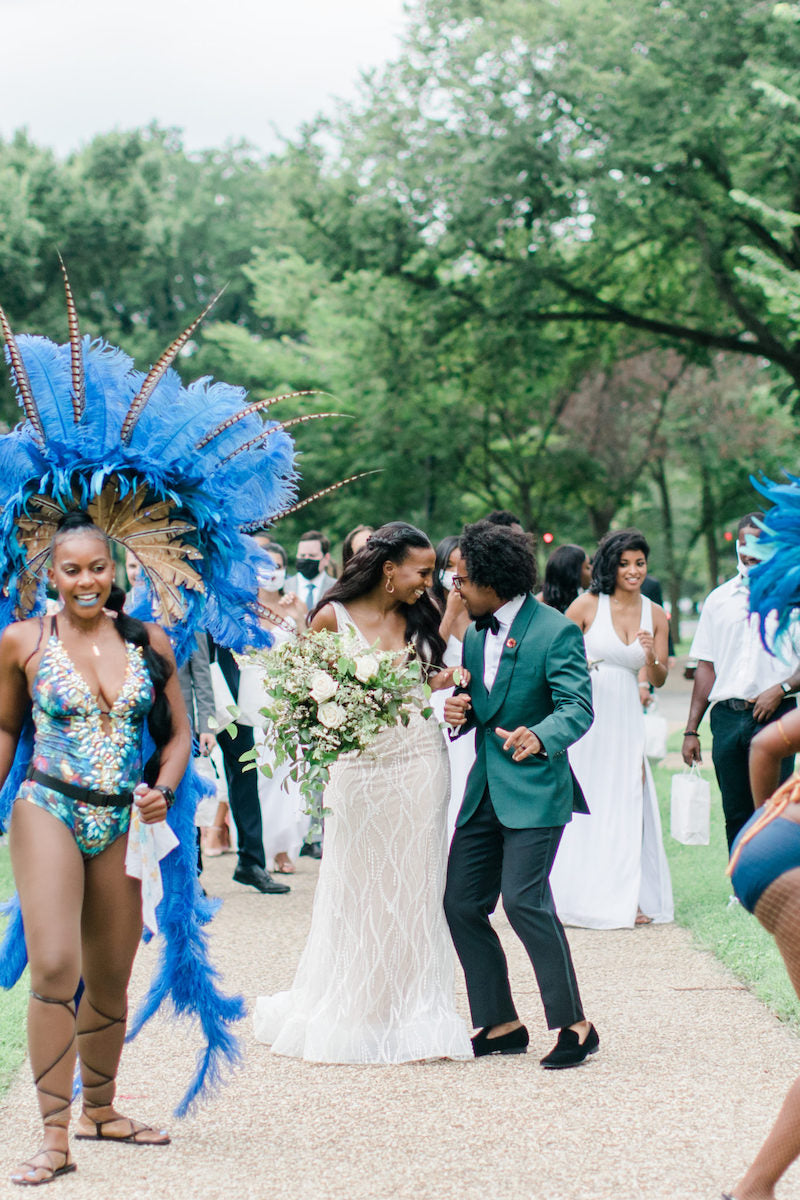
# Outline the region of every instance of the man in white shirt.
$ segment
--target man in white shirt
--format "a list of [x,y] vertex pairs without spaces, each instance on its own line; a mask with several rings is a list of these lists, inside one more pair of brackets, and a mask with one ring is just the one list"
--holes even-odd
[[331,561],[329,539],[319,530],[312,530],[301,535],[297,548],[296,565],[297,573],[287,578],[284,590],[297,595],[306,604],[309,614],[333,585],[336,579],[326,571]]
[[[737,575],[711,592],[704,604],[690,653],[698,662],[681,756],[688,765],[702,761],[698,727],[711,703],[712,759],[720,788],[729,850],[737,835],[753,814],[754,802],[750,787],[748,766],[750,741],[764,724],[776,720],[796,706],[794,694],[800,687],[800,660],[795,645],[786,640],[779,656],[770,654],[762,642],[758,619],[750,614],[747,572],[758,560],[746,554],[746,537],[758,538],[760,531],[755,521],[763,519],[762,513],[750,513],[739,522],[736,547],[739,566]],[[791,755],[783,760],[780,779],[785,780],[793,771],[794,759]]]

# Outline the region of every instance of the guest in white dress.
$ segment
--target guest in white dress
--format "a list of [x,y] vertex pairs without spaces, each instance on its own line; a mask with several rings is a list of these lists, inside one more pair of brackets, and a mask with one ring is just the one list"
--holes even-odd
[[[453,577],[458,574],[462,558],[458,545],[460,537],[451,535],[441,540],[436,548],[436,561],[432,591],[443,613],[439,633],[445,644],[443,663],[448,668],[459,667],[462,661],[463,641],[470,619],[459,592],[453,586]],[[475,731],[471,730],[459,738],[452,740],[445,736],[450,762],[450,798],[447,823],[449,841],[452,837],[458,813],[464,798],[467,779],[475,759]],[[437,720],[444,725],[444,704],[454,693],[453,687],[432,693],[431,703]]]
[[[472,1058],[472,1049],[464,1020],[456,1012],[454,998],[454,954],[442,908],[447,848],[446,821],[449,780],[447,753],[437,724],[418,716],[383,732],[366,752],[338,760],[325,793],[326,835],[309,936],[290,991],[258,998],[254,1014],[255,1038],[271,1045],[273,1052],[319,1062],[388,1064],[431,1058]],[[411,642],[422,662],[439,664],[444,647],[438,634],[440,615],[429,594],[435,554],[425,534],[411,526],[397,522],[381,527],[353,559],[312,616],[312,629],[352,630],[364,644],[404,654]],[[453,673],[434,669],[429,681],[433,687],[451,685]]]
[[673,920],[672,888],[664,849],[656,792],[646,755],[642,694],[649,686],[662,687],[667,677],[668,620],[663,610],[640,593],[647,571],[648,543],[640,531],[627,529],[605,536],[594,558],[591,590],[575,600],[565,614],[582,628],[593,687],[594,722],[589,732],[569,749],[569,760],[587,801],[590,815],[577,814],[565,831],[550,878],[558,915],[565,924],[602,929]]

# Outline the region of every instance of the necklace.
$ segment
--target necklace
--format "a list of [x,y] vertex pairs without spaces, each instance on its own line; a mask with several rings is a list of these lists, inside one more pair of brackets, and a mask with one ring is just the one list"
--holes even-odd
[[260,604],[261,611],[275,626],[291,634],[297,634],[297,622],[284,617],[266,605]]

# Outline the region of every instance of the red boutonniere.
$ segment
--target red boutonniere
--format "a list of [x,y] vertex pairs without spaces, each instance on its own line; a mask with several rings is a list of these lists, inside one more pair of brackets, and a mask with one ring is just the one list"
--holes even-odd
[[510,649],[514,649],[517,644],[516,639],[509,637],[505,645]]

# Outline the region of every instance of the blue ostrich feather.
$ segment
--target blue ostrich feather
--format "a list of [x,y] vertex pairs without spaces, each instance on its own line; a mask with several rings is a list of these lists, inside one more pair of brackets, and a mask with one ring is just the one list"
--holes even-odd
[[[197,802],[207,789],[205,783],[190,767],[176,793],[176,802],[168,815],[168,821],[180,842],[161,863],[164,896],[157,912],[159,928],[164,935],[158,966],[147,993],[129,1027],[128,1039],[134,1038],[165,1001],[169,1000],[176,1014],[194,1016],[201,1025],[205,1042],[188,1088],[176,1110],[176,1115],[185,1116],[204,1092],[219,1084],[226,1066],[239,1061],[240,1049],[230,1026],[246,1014],[242,997],[224,995],[219,986],[219,976],[208,957],[208,939],[202,927],[210,920],[217,903],[204,898],[197,875],[196,835],[194,819]],[[142,754],[148,756],[153,747],[147,734]]]
[[0,988],[9,989],[19,981],[27,964],[27,954],[19,898],[15,893],[9,900],[0,904],[0,912],[8,921],[0,947]]
[[[757,550],[765,559],[751,568],[748,575],[751,611],[758,615],[763,640],[767,648],[782,635],[797,618],[797,611],[800,606],[800,478],[787,474],[789,483],[775,483],[767,479],[750,478],[754,486],[771,504],[761,525],[762,531]],[[772,637],[767,638],[767,620],[777,616],[777,628]]]
[[[205,378],[185,387],[176,371],[166,370],[143,409],[127,443],[121,441],[123,421],[145,378],[126,353],[102,341],[84,337],[81,344],[85,371],[85,408],[79,421],[74,421],[70,347],[23,335],[18,341],[44,427],[44,445],[39,445],[27,420],[0,438],[0,631],[15,618],[18,576],[25,563],[24,547],[17,535],[17,523],[31,497],[43,493],[64,510],[87,505],[113,477],[122,495],[144,486],[153,501],[168,500],[175,504],[174,517],[195,529],[188,537],[202,556],[193,561],[204,590],[182,589],[183,618],[167,630],[180,665],[192,651],[196,630],[206,629],[219,644],[239,651],[271,644],[271,635],[261,627],[257,602],[258,583],[269,558],[242,529],[264,527],[295,498],[294,442],[285,431],[249,412],[198,449],[199,441],[244,410],[248,402],[243,389]],[[240,1056],[232,1025],[245,1015],[242,997],[225,995],[208,954],[206,927],[218,904],[203,897],[196,873],[195,806],[206,784],[189,769],[177,792],[177,800],[168,817],[180,843],[162,862],[164,896],[157,916],[162,936],[157,970],[129,1033],[133,1037],[166,1000],[177,1014],[197,1018],[205,1040],[192,1078],[177,1111],[184,1116]],[[24,970],[26,955],[19,903],[14,897],[4,909],[11,917],[0,951],[0,985],[10,987]],[[0,819],[6,823],[32,754],[32,722],[26,722],[12,768],[0,795]],[[145,587],[137,595],[135,616],[152,620],[152,596]],[[145,730],[144,760],[153,749]],[[42,588],[34,612],[44,606]]]

